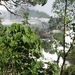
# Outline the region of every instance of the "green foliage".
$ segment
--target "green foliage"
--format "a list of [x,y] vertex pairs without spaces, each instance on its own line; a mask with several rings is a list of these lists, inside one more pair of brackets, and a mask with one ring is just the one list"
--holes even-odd
[[61,46],[63,43],[63,33],[58,33],[54,34],[53,38],[54,36],[54,40],[55,39],[60,42]]
[[0,25],[2,25],[2,21],[0,17]]
[[64,72],[63,75],[75,75],[75,65],[72,65],[68,67],[67,68]]
[[29,14],[30,13],[26,12],[24,14],[24,21],[22,21],[23,23],[23,25],[28,24],[29,24],[28,21]]
[[31,29],[31,28],[27,26],[22,26],[24,25],[13,23],[15,24],[13,24],[10,26],[8,26],[4,27],[4,29],[2,33],[4,34],[2,35],[0,35],[0,73],[5,75],[6,74],[10,75],[8,74],[23,75],[29,75],[29,74],[33,75],[37,75],[37,69],[40,67],[37,65],[38,63],[36,59],[38,59],[41,55],[41,50],[40,52],[41,47],[41,43],[37,36],[35,34]]
[[[45,65],[46,63],[48,67],[46,68],[42,68],[43,64],[42,62],[42,64],[40,68],[39,67],[39,71],[38,75],[59,75],[60,71],[60,70],[59,66],[55,63],[46,62]],[[40,61],[40,63],[41,63],[41,62]]]
[[50,53],[53,54],[57,52],[57,50],[50,50]]
[[63,26],[63,18],[59,17],[52,17],[51,15],[49,22],[48,21],[49,25],[49,29],[52,30],[57,29],[61,30]]
[[28,2],[34,6],[37,4],[42,4],[42,6],[46,4],[47,2],[47,0],[28,0]]
[[42,48],[44,48],[45,52],[49,52],[50,48],[51,50],[51,46],[50,42],[44,41],[42,41]]
[[75,47],[73,47],[73,48],[70,52],[67,57],[67,59],[70,63],[75,64]]
[[48,62],[47,65],[48,63],[48,68],[46,70],[47,74],[50,75],[48,74],[53,75],[59,75],[60,74],[60,70],[59,66],[55,63],[52,63]]

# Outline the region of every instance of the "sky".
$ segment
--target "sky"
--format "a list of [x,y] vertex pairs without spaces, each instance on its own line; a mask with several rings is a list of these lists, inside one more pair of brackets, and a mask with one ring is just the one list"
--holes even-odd
[[33,9],[45,12],[49,15],[51,16],[55,16],[54,15],[51,11],[52,9],[52,5],[55,0],[48,0],[46,4],[44,6],[38,5],[37,4],[34,8],[33,6]]

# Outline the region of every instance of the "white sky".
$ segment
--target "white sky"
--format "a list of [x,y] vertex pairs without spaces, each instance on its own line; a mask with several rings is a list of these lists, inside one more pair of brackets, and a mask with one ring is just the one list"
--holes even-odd
[[47,13],[48,15],[52,16],[55,15],[51,12],[52,8],[52,5],[55,0],[48,0],[46,4],[44,6],[38,5],[37,5],[34,7],[32,7],[36,10],[43,11]]

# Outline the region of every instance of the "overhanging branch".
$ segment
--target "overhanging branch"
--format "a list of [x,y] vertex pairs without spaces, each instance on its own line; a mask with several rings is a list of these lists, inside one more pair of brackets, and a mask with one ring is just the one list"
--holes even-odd
[[13,12],[5,5],[1,3],[0,4],[0,5],[4,6],[7,10],[9,12],[12,14],[14,14],[14,15],[22,17],[22,16],[17,14]]

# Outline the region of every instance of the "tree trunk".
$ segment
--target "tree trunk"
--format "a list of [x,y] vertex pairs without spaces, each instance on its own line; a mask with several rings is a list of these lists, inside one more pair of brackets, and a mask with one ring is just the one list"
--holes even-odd
[[63,50],[64,54],[63,61],[61,68],[60,75],[63,75],[64,67],[66,59],[65,54],[65,39],[66,27],[66,16],[67,4],[67,0],[65,0],[65,7],[64,20],[64,28],[63,41]]

